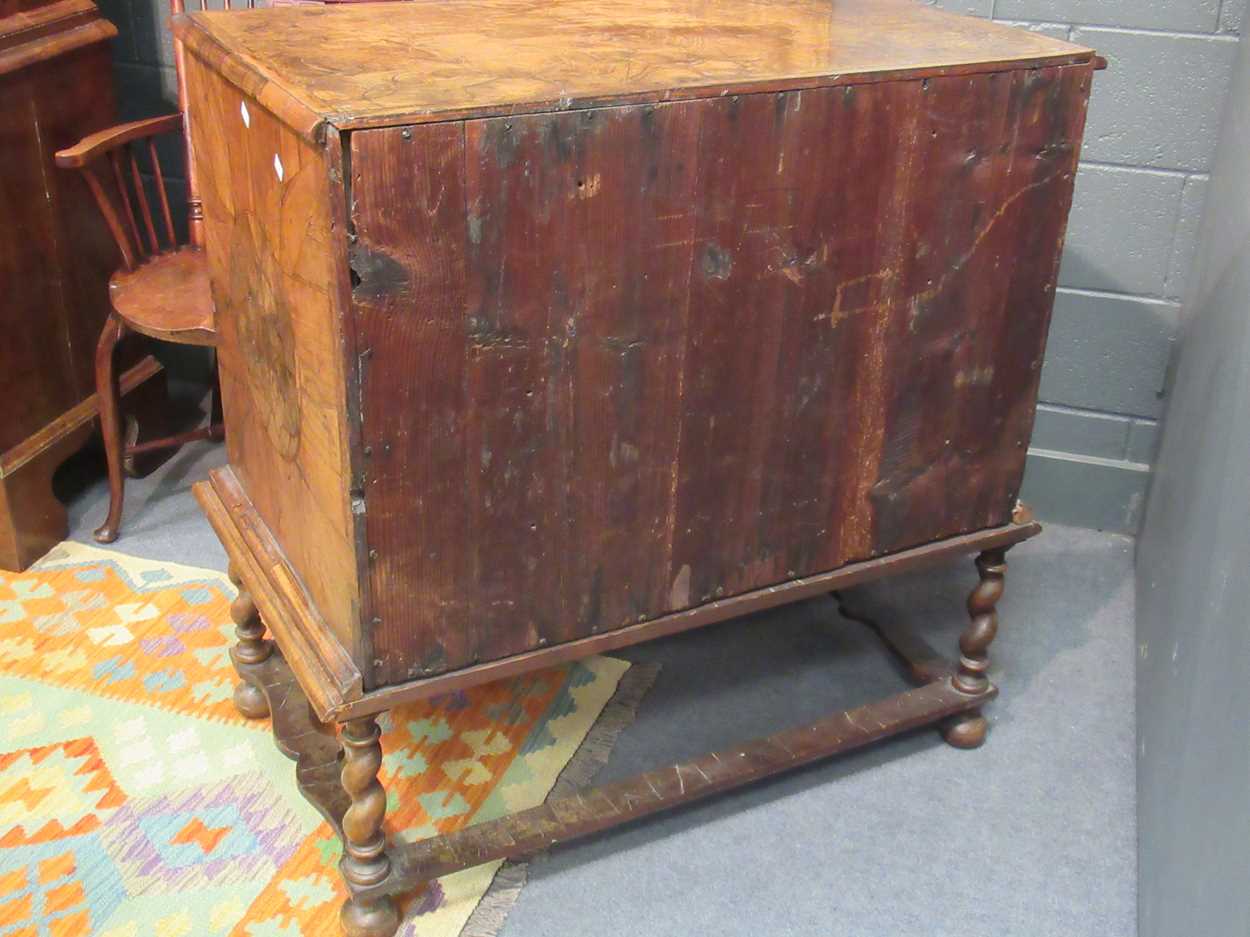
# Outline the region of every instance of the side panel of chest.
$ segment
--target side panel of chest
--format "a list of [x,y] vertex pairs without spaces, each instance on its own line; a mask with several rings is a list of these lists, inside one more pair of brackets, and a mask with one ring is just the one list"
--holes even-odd
[[356,528],[351,503],[345,352],[339,284],[348,278],[342,263],[345,246],[341,228],[343,190],[331,146],[314,146],[194,55],[186,56],[194,152],[205,155],[197,164],[204,209],[205,247],[211,275],[219,341],[217,350],[230,465],[267,530],[274,536],[298,582],[283,583],[294,592],[308,591],[327,628],[344,648],[360,656]]
[[1089,67],[1072,67],[356,132],[350,137],[355,327],[359,347],[371,349],[361,394],[361,438],[367,454],[366,533],[371,555],[374,687],[589,635],[1009,519],[1022,471],[1088,91]]

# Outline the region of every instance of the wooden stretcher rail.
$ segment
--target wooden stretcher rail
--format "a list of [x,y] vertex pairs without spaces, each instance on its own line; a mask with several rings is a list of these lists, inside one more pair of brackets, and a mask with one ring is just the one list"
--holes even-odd
[[527,810],[441,836],[413,843],[393,852],[391,876],[376,885],[353,890],[363,898],[407,890],[425,881],[502,858],[517,858],[776,775],[978,707],[998,694],[993,685],[977,695],[957,691],[949,679],[942,679],[871,704],[829,715],[815,722],[614,783],[600,786]]

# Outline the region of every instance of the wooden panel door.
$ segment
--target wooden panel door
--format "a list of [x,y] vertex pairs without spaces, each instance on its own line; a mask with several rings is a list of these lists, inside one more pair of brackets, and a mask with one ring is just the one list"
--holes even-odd
[[373,686],[396,682],[632,624],[713,600],[1008,520],[1020,482],[1091,71],[1084,65],[353,132],[351,136],[354,312],[358,345],[372,354],[362,393],[362,442],[370,456],[366,493],[373,610]]

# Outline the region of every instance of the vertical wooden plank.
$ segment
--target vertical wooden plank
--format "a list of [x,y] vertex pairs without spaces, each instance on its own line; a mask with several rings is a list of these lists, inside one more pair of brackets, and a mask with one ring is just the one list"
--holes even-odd
[[793,312],[783,322],[782,374],[787,382],[776,412],[777,438],[765,460],[769,491],[759,551],[785,562],[774,561],[773,573],[786,579],[839,565],[851,557],[867,555],[862,492],[875,473],[881,418],[879,395],[890,374],[884,363],[900,259],[910,247],[904,235],[905,184],[910,173],[911,146],[919,103],[918,86],[900,82],[791,94],[787,110],[797,133],[783,144],[787,162],[804,166],[803,200],[795,216],[793,260],[786,270],[794,300]]
[[[57,317],[64,317],[67,366],[61,373],[73,386],[76,401],[95,393],[94,356],[99,335],[109,312],[107,282],[119,263],[117,249],[80,173],[56,169],[51,156],[58,149],[73,145],[85,135],[108,126],[116,117],[112,83],[99,78],[112,72],[108,45],[103,43],[80,49],[38,67],[32,76],[36,91],[40,139],[45,151],[49,198],[56,217],[56,241],[62,308]],[[137,361],[139,356],[133,353],[121,363]],[[46,309],[40,316],[52,318]]]
[[564,579],[573,606],[561,640],[655,617],[685,599],[686,579],[667,573],[681,427],[679,420],[689,314],[687,290],[695,250],[697,143],[703,127],[701,108],[645,106],[607,110],[562,121],[556,132],[576,144],[572,161],[556,175],[560,226],[587,233],[569,257],[577,343],[574,375],[572,477],[570,488],[570,534],[581,548],[565,552]]
[[562,256],[549,248],[553,230],[538,168],[547,155],[541,117],[517,124],[504,120],[466,123],[467,272],[467,387],[472,409],[468,417],[465,470],[468,496],[469,577],[474,584],[473,611],[479,645],[474,651],[485,660],[549,642],[566,609],[560,558],[567,541],[569,418],[565,401],[571,354],[566,334],[551,334],[561,326]]
[[466,424],[472,403],[466,396],[464,131],[460,122],[357,132],[349,135],[350,169],[352,310],[361,365],[360,412],[365,478],[365,524],[372,605],[372,684],[400,682],[473,660],[477,622],[470,613],[474,589],[466,576],[468,519],[465,472]]
[[785,96],[759,94],[703,103],[698,165],[696,246],[689,275],[690,307],[681,408],[675,416],[681,421],[681,440],[672,523],[673,552],[670,571],[689,605],[717,599],[752,577],[777,578],[769,557],[762,560],[750,545],[757,539],[762,490],[761,455],[770,433],[777,383],[778,336],[785,316],[783,258],[787,257],[790,221],[802,197],[793,166],[776,176],[787,132]]
[[918,143],[917,162],[928,168],[910,202],[908,230],[916,234],[918,248],[907,256],[902,275],[910,311],[907,328],[890,343],[891,353],[908,366],[909,380],[893,382],[887,404],[882,460],[878,478],[869,495],[873,513],[874,553],[886,552],[936,537],[1004,522],[1017,495],[1029,431],[1085,109],[1080,68],[1023,70],[995,75],[934,79],[924,83],[927,119]]
[[[657,539],[666,536],[680,427],[674,416],[682,375],[685,311],[683,298],[693,253],[692,193],[699,110],[649,106],[469,123],[471,229],[479,238],[471,247],[472,318],[480,324],[472,367],[482,394],[503,393],[509,401],[505,414],[479,413],[473,450],[481,457],[470,499],[479,518],[472,531],[480,576],[499,576],[499,593],[487,589],[481,621],[498,621],[494,607],[513,620],[513,632],[489,650],[525,646],[525,641],[558,641],[654,616],[669,607],[674,585],[656,558]],[[514,611],[516,576],[529,577],[535,591]]]

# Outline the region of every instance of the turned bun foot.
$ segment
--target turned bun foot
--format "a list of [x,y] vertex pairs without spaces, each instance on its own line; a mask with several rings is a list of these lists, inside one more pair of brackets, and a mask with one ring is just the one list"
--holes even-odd
[[266,698],[262,692],[250,683],[242,681],[236,685],[233,696],[233,700],[235,707],[240,714],[249,719],[261,719],[270,715],[269,705]]
[[111,543],[117,540],[119,533],[118,526],[107,523],[94,530],[93,534],[94,540],[100,543]]
[[954,719],[943,726],[940,731],[945,741],[953,747],[961,749],[974,749],[980,747],[986,739],[988,728],[987,720],[979,714],[971,714]]
[[356,899],[349,899],[343,904],[340,914],[340,921],[347,937],[391,937],[398,929],[400,922],[398,910],[393,899],[388,896],[367,902]]

